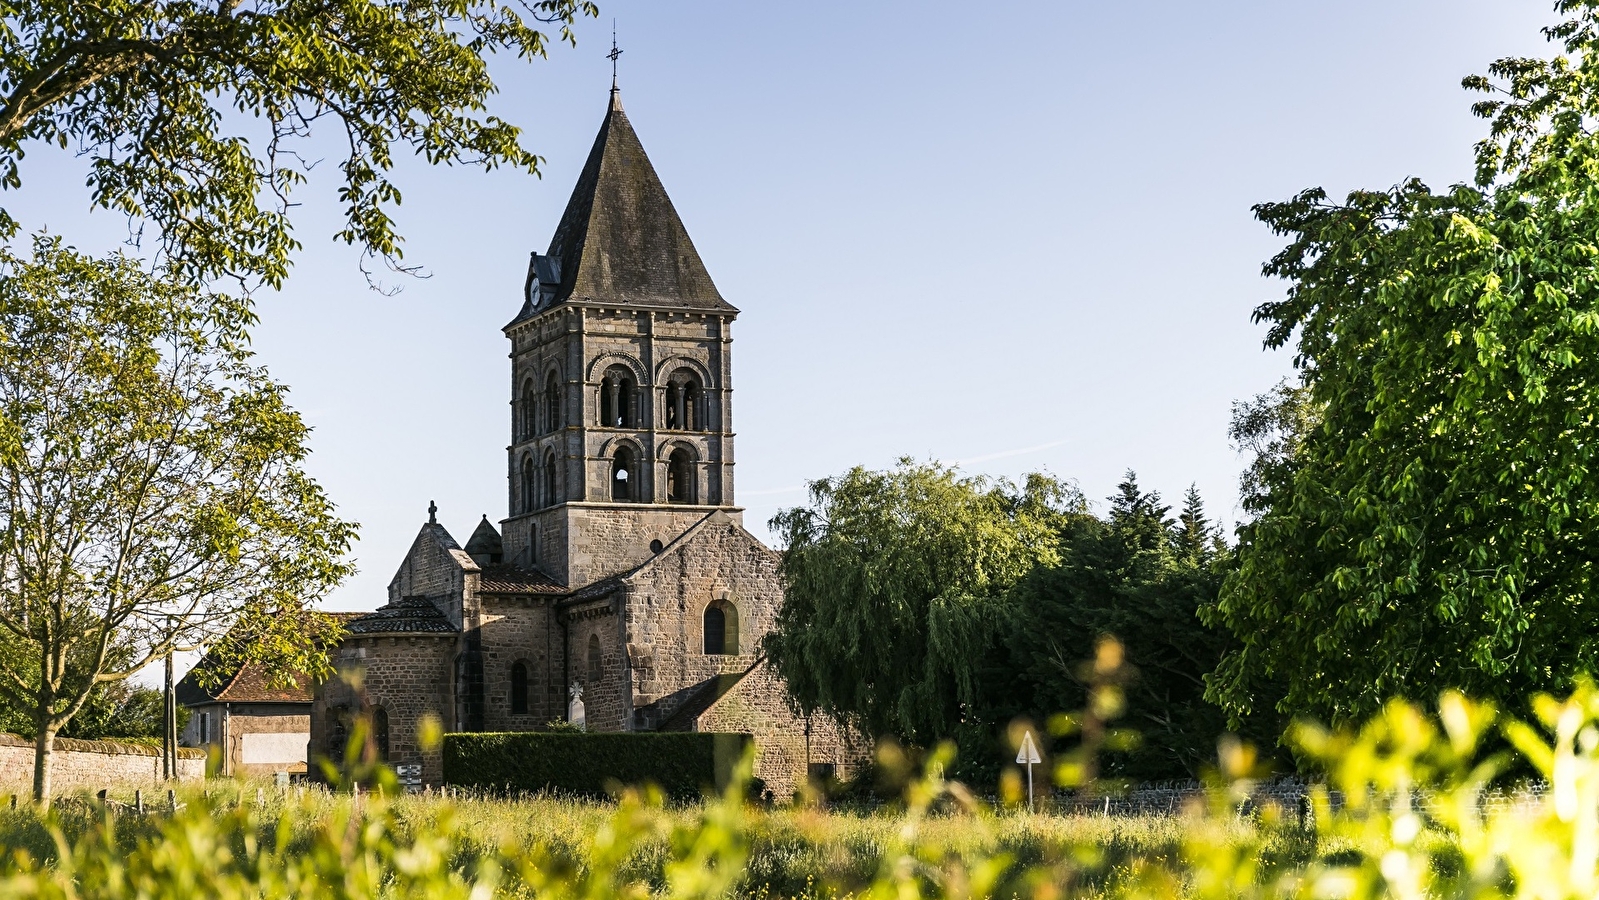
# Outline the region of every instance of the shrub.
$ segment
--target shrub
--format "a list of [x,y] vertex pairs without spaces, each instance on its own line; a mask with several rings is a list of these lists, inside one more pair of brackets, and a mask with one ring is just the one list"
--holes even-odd
[[445,735],[443,749],[444,781],[454,785],[522,790],[553,790],[591,796],[609,794],[619,785],[653,783],[669,796],[694,797],[707,789],[724,790],[737,762],[751,742],[749,735],[700,733],[547,733],[469,733]]

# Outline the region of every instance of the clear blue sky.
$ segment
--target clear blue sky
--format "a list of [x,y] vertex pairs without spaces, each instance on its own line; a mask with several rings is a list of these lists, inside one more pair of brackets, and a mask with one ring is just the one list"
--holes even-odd
[[[1264,391],[1290,370],[1287,353],[1265,353],[1250,310],[1282,289],[1257,274],[1280,242],[1252,220],[1249,206],[1312,186],[1382,188],[1414,175],[1440,186],[1470,177],[1470,145],[1484,132],[1458,82],[1502,55],[1550,52],[1537,29],[1554,20],[1549,0],[1345,0],[1339,3],[815,2],[799,3],[602,0],[603,19],[579,25],[580,43],[532,64],[498,60],[496,112],[527,127],[525,145],[547,158],[543,179],[405,164],[400,177],[408,258],[432,273],[391,298],[368,292],[353,251],[328,239],[337,226],[332,174],[338,144],[299,198],[302,251],[285,290],[262,298],[257,349],[316,429],[311,468],[347,516],[362,523],[358,576],[327,600],[332,609],[374,608],[433,499],[444,523],[464,542],[480,514],[504,516],[509,383],[503,325],[517,310],[529,250],[544,250],[605,110],[611,17],[618,19],[624,105],[722,294],[744,311],[734,329],[738,495],[757,534],[777,509],[804,501],[803,483],[860,464],[881,468],[902,454],[960,462],[970,472],[1012,477],[1039,468],[1076,481],[1091,499],[1105,498],[1127,468],[1174,502],[1195,482],[1218,518],[1234,523],[1239,460],[1225,438],[1231,402]],[[88,250],[115,247],[125,225],[110,213],[87,214],[81,162],[41,148],[26,160],[23,191],[0,198],[31,228],[46,224]]]

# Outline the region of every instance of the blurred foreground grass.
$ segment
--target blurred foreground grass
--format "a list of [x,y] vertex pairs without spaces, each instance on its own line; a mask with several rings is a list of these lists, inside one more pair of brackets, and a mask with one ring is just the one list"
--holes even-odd
[[[615,886],[637,885],[656,895],[667,892],[669,866],[680,854],[684,836],[699,834],[723,809],[723,802],[654,805],[642,794],[610,802],[539,797],[511,800],[400,796],[387,799],[295,787],[284,791],[270,783],[215,782],[203,789],[191,784],[178,792],[185,807],[175,819],[159,811],[145,817],[123,814],[107,817],[88,794],[68,798],[46,817],[27,807],[0,813],[0,848],[25,852],[33,869],[56,867],[65,848],[94,846],[119,856],[144,853],[175,837],[187,849],[202,850],[207,830],[230,839],[226,852],[234,859],[249,857],[240,835],[254,832],[260,844],[281,841],[285,858],[303,858],[328,838],[327,824],[353,821],[380,823],[396,850],[448,835],[437,847],[443,869],[470,874],[487,865],[513,875],[504,864],[535,849],[546,867],[579,881],[595,879],[594,864],[603,859]],[[918,823],[918,842],[948,857],[973,863],[1005,857],[1016,872],[1069,861],[1076,882],[1085,887],[1106,888],[1142,860],[1180,861],[1184,839],[1194,825],[1190,816],[1030,815],[1020,810],[972,813],[946,796]],[[873,810],[742,807],[737,814],[740,840],[747,848],[742,871],[730,886],[733,895],[777,898],[842,896],[867,891],[901,843],[908,810],[897,804]],[[1313,838],[1299,829],[1277,830],[1261,839],[1251,818],[1228,817],[1221,830],[1240,844],[1256,845],[1285,865],[1302,864],[1316,852]],[[200,835],[173,833],[181,822],[199,820]],[[112,792],[112,799],[132,804],[132,791]],[[602,846],[625,833],[625,848]],[[0,882],[0,893],[18,884]]]
[[[994,897],[1219,900],[1223,898],[1528,898],[1599,897],[1599,693],[1584,683],[1569,698],[1536,697],[1534,723],[1515,721],[1456,695],[1445,695],[1434,715],[1398,702],[1356,732],[1300,727],[1292,737],[1300,753],[1326,771],[1326,784],[1312,791],[1310,823],[1273,805],[1246,806],[1256,768],[1249,748],[1224,744],[1209,796],[1178,816],[1134,818],[1042,815],[987,807],[941,777],[947,754],[907,781],[902,804],[870,812],[759,808],[745,803],[740,786],[698,805],[666,806],[648,792],[627,792],[618,802],[463,800],[395,796],[392,775],[376,767],[351,776],[386,788],[378,796],[222,783],[185,791],[180,812],[113,816],[86,803],[0,813],[0,898],[448,898],[535,897],[556,899],[857,897],[878,900]],[[1512,764],[1537,772],[1549,787],[1520,803],[1482,802]]]

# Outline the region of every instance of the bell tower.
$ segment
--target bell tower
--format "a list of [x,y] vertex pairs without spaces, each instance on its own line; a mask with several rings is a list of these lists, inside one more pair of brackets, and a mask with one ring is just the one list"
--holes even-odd
[[639,565],[712,510],[741,514],[734,504],[731,369],[731,325],[738,312],[716,289],[612,88],[608,111],[546,254],[532,253],[520,313],[503,329],[512,343],[512,441],[508,449],[509,517],[502,522],[506,562],[538,567],[574,589]]

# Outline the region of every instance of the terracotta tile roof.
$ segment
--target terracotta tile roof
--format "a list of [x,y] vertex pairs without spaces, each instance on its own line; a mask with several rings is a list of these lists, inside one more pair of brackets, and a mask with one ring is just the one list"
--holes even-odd
[[363,635],[380,634],[453,634],[459,631],[436,605],[424,597],[406,597],[389,603],[375,611],[360,616],[345,624],[351,634]]
[[513,564],[493,564],[482,567],[478,589],[482,593],[507,594],[564,594],[567,589],[543,573],[536,570],[523,569]]
[[534,268],[543,278],[556,278],[557,285],[541,284],[542,292],[532,292],[517,321],[542,308],[568,301],[597,301],[733,313],[738,311],[720,296],[620,103],[619,94],[613,91],[608,111],[544,258],[535,258]]
[[[311,702],[313,685],[309,676],[297,675],[292,686],[286,687],[275,683],[268,676],[265,667],[258,663],[247,663],[230,674],[218,671],[216,663],[208,657],[188,672],[174,689],[176,701],[186,706],[215,702],[241,703],[246,702]],[[203,672],[217,672],[218,680],[209,687],[202,685],[198,676]]]
[[[311,702],[313,686],[309,676],[298,675],[288,688],[274,682],[263,664],[251,662],[243,665],[225,664],[208,653],[174,687],[175,701],[185,706],[213,702]],[[354,612],[323,612],[345,627],[364,614]],[[201,675],[208,675],[209,688],[201,684]]]

